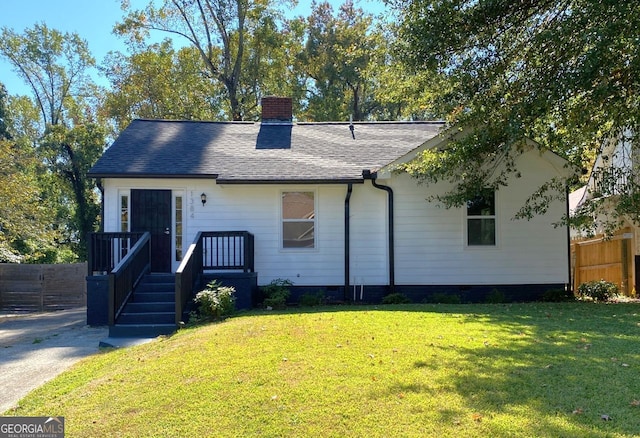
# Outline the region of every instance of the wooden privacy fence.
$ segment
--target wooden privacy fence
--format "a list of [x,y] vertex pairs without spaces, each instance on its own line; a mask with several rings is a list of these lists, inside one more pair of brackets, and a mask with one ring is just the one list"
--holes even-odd
[[594,280],[604,280],[615,283],[619,287],[622,294],[630,296],[634,289],[634,266],[632,231],[626,228],[610,239],[604,239],[600,236],[584,240],[576,240],[571,243],[572,251],[573,277],[574,291],[578,288],[580,284]]
[[0,264],[0,309],[12,311],[49,311],[66,309],[76,307],[85,306],[87,297],[86,288],[86,278],[87,266],[85,262],[76,264],[35,265],[25,264]]

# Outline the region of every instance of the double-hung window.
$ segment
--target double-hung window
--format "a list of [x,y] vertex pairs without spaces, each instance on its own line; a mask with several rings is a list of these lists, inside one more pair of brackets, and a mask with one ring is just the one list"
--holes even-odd
[[282,246],[284,249],[295,248],[315,248],[316,245],[315,240],[315,193],[306,191],[287,191],[282,193],[282,200],[281,204],[282,212]]
[[496,246],[496,217],[495,194],[494,190],[486,189],[479,195],[468,201],[466,209],[467,217],[467,246]]

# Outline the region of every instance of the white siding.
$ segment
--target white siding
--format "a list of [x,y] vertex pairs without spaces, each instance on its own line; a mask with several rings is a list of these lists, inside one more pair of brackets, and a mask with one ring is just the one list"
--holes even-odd
[[[434,285],[560,283],[567,282],[567,255],[566,228],[553,228],[552,223],[559,221],[565,210],[564,202],[556,202],[546,215],[530,220],[512,220],[513,215],[531,192],[550,177],[557,175],[557,170],[532,151],[517,162],[524,177],[512,181],[508,187],[499,190],[496,195],[497,247],[471,248],[465,246],[465,212],[461,209],[445,209],[425,200],[432,187],[420,185],[406,175],[392,177],[379,182],[393,188],[395,201],[395,280],[398,285]],[[217,185],[214,180],[160,179],[106,179],[104,183],[105,231],[119,231],[119,215],[118,192],[132,188],[167,189],[182,193],[184,205],[184,249],[188,247],[198,231],[250,231],[255,237],[255,268],[261,286],[277,278],[288,279],[301,286],[344,285],[344,203],[347,191],[347,185],[294,186],[290,185]],[[372,187],[370,180],[362,184],[354,184],[351,198],[350,283],[354,285],[387,285],[389,280],[388,221],[387,192]],[[316,247],[312,249],[282,249],[281,193],[286,190],[314,191],[316,203]],[[199,196],[204,192],[208,202],[203,206]]]
[[552,224],[560,221],[566,209],[565,202],[555,202],[545,216],[536,216],[530,221],[513,219],[514,215],[533,191],[550,178],[557,175],[557,170],[539,158],[537,152],[532,151],[518,159],[518,166],[523,176],[512,180],[507,187],[502,188],[496,192],[496,237],[497,243],[495,247],[466,247],[465,222],[466,218],[464,209],[445,209],[424,200],[432,188],[414,184],[414,180],[406,176],[396,176],[387,182],[394,189],[396,216],[396,284],[400,285],[533,284],[566,283],[568,279],[566,227],[556,227]]
[[370,181],[365,181],[364,185],[354,185],[350,206],[350,285],[388,285],[388,225],[387,195],[384,191],[373,188]]
[[[167,179],[147,180],[125,179],[106,179],[104,183],[105,220],[104,231],[119,231],[118,192],[129,189],[169,189],[183,192],[185,209],[184,230],[184,248],[188,247],[199,231],[248,231],[255,236],[255,269],[258,274],[259,284],[266,284],[277,278],[289,279],[297,285],[340,285],[344,283],[344,201],[346,194],[346,185],[299,186],[285,185],[216,185],[213,180],[173,180]],[[316,199],[316,249],[282,249],[280,201],[282,191],[314,191]],[[200,199],[201,192],[207,194],[207,203],[203,206]]]

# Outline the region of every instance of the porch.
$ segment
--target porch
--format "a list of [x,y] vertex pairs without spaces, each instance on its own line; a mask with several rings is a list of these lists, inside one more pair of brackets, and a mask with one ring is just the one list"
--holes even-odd
[[178,268],[175,273],[154,273],[151,268],[154,255],[150,233],[91,233],[88,240],[87,321],[89,325],[109,325],[111,337],[138,336],[154,336],[171,333],[188,317],[189,304],[195,292],[201,290],[207,282],[216,279],[225,285],[236,288],[237,308],[251,308],[251,297],[257,286],[257,275],[254,271],[254,236],[247,231],[198,232],[193,242],[187,249]]

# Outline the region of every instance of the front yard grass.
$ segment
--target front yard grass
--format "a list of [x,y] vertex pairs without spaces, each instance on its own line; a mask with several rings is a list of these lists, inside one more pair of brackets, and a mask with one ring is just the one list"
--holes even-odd
[[325,437],[544,437],[628,437],[640,435],[640,304],[599,304],[574,302],[491,305],[401,305],[370,307],[349,306],[278,312],[254,312],[209,325],[184,329],[176,335],[134,348],[107,351],[83,361],[23,399],[19,408],[4,415],[65,417],[67,437],[184,437],[188,436]]

